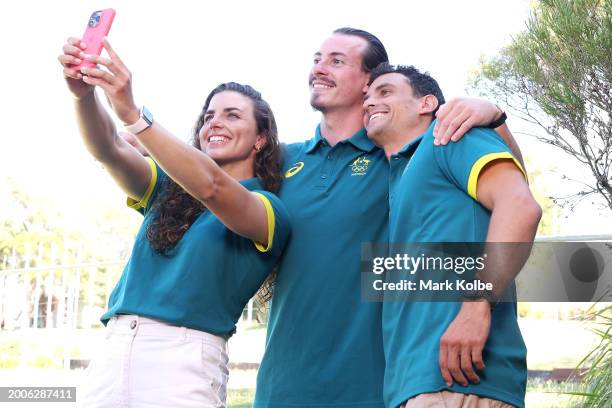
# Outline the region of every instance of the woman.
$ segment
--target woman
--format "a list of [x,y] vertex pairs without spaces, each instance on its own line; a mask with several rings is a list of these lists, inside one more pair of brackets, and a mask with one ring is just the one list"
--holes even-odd
[[[194,128],[193,147],[181,142],[165,130],[145,112],[142,118],[132,98],[130,73],[106,40],[104,45],[110,58],[83,55],[84,43],[72,37],[64,46],[60,59],[68,86],[74,96],[79,126],[87,148],[105,167],[130,198],[128,204],[144,214],[144,221],[137,235],[131,257],[109,300],[109,308],[101,320],[107,324],[105,349],[89,365],[85,388],[79,390],[79,402],[85,407],[153,407],[225,406],[227,375],[226,339],[235,331],[235,325],[245,305],[263,283],[276,262],[289,236],[289,216],[274,193],[280,186],[280,151],[274,117],[267,103],[250,87],[234,83],[222,84],[210,93]],[[150,157],[145,157],[118,135],[110,117],[96,98],[95,86],[102,88],[119,119],[131,129]],[[74,68],[84,58],[108,69],[90,68],[77,72]]]

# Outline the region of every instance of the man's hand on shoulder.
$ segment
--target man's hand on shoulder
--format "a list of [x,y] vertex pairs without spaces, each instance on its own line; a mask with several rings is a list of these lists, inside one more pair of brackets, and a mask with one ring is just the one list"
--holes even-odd
[[472,128],[482,126],[487,126],[499,118],[504,113],[498,106],[484,99],[468,97],[454,98],[442,105],[436,113],[437,121],[433,131],[434,135],[434,144],[439,145],[446,145],[450,141],[457,141],[462,137]]

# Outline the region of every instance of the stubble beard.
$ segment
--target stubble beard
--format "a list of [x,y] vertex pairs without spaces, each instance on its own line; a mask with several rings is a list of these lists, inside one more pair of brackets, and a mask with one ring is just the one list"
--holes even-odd
[[327,110],[327,108],[319,102],[318,102],[316,97],[311,97],[310,102],[310,104],[314,111],[317,111],[322,113],[323,115]]

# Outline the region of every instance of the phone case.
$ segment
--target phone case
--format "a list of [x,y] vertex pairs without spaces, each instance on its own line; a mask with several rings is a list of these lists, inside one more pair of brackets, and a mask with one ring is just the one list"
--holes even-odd
[[[82,40],[86,45],[85,54],[100,55],[103,47],[103,38],[108,35],[116,13],[114,9],[106,9],[93,12],[90,18]],[[89,61],[82,61],[82,62],[74,67],[74,68],[78,70],[82,67],[95,67],[95,64]]]

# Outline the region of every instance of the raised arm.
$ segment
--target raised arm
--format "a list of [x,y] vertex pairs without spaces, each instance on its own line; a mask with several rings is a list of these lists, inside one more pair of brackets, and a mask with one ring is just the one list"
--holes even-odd
[[[200,201],[222,221],[233,232],[267,246],[269,242],[269,231],[268,220],[273,218],[272,210],[267,199],[250,192],[231,176],[219,167],[209,156],[175,137],[156,121],[153,125],[135,136],[150,155],[169,176],[195,198]],[[131,74],[107,40],[103,44],[110,58],[91,56],[85,57],[90,61],[107,68],[108,71],[95,68],[87,68],[82,71],[86,83],[103,89],[118,118],[126,124],[135,123],[139,117],[139,111],[133,100],[131,88]]]
[[229,229],[238,234],[268,246],[268,211],[262,199],[255,194],[250,192],[215,163],[209,156],[175,137],[159,124],[155,122],[151,127],[135,136],[153,158],[164,170],[167,174],[192,196],[201,202],[221,220]]
[[84,56],[82,51],[85,47],[79,38],[69,38],[67,42],[63,47],[63,52],[58,58],[64,68],[63,72],[68,87],[74,98],[74,105],[76,113],[77,121],[81,136],[87,149],[97,160],[101,162],[123,191],[132,198],[139,200],[144,194],[151,180],[151,173],[150,166],[139,152],[122,138],[118,136],[114,123],[98,99],[93,86],[84,82],[82,74],[72,68],[72,64],[79,64]]

